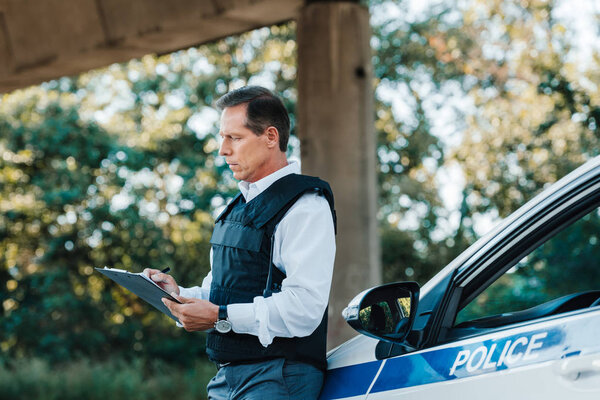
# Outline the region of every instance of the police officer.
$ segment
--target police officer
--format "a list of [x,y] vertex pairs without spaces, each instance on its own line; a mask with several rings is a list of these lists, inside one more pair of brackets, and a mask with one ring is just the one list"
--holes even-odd
[[223,156],[239,185],[240,192],[217,219],[211,240],[211,271],[204,279],[201,287],[180,288],[171,276],[154,269],[146,269],[145,273],[166,290],[173,293],[182,304],[164,300],[166,305],[187,331],[207,330],[207,355],[217,364],[218,372],[208,385],[208,399],[316,399],[322,386],[325,367],[327,308],[335,254],[335,216],[332,193],[328,184],[317,178],[301,175],[298,163],[287,162],[286,153],[290,127],[289,117],[281,100],[264,87],[248,86],[230,92],[218,100],[217,107],[222,111],[220,127],[221,144],[219,154]]

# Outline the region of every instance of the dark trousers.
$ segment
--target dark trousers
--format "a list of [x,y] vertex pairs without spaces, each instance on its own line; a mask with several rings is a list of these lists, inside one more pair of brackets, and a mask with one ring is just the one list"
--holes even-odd
[[207,387],[209,400],[268,400],[272,399],[281,400],[306,400],[317,399],[323,384],[324,372],[311,365],[303,363],[290,361],[283,359],[275,359],[257,363],[229,365],[220,368],[215,377],[212,378]]

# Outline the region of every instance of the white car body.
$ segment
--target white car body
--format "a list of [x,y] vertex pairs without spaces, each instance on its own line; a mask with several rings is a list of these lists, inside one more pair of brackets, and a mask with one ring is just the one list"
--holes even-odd
[[[328,353],[328,373],[320,399],[374,400],[477,399],[600,399],[600,301],[593,300],[600,297],[600,289],[571,294],[522,311],[497,315],[456,324],[455,317],[462,308],[535,249],[552,239],[554,235],[590,213],[600,213],[600,157],[596,157],[534,198],[506,219],[490,233],[479,240],[439,273],[421,289],[415,320],[411,322],[410,333],[402,344],[393,345],[361,334]],[[590,240],[596,253],[600,261],[600,243]]]

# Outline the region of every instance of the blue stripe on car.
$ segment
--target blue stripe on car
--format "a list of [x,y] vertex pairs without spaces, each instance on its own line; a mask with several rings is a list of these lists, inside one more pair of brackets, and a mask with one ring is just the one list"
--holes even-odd
[[[560,346],[565,343],[566,332],[563,328],[553,328],[524,332],[504,337],[471,343],[464,345],[431,350],[388,359],[370,393],[381,392],[468,377],[560,358],[567,352],[569,346]],[[366,394],[382,362],[381,360],[328,370],[320,400],[341,399]]]
[[389,359],[370,392],[374,393],[474,376],[550,360],[560,358],[563,348],[560,344],[564,342],[564,332],[559,329],[547,329],[527,332],[496,339],[492,339],[461,346],[440,349]]
[[321,392],[320,399],[334,399],[351,397],[361,395],[366,393],[375,376],[381,365],[382,361],[373,361],[365,363],[328,370],[326,375],[325,384]]

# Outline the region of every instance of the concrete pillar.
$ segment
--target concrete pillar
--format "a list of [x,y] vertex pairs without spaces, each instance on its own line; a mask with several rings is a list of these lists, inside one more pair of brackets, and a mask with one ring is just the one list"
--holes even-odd
[[298,135],[301,141],[302,172],[323,178],[331,184],[335,197],[338,220],[337,253],[329,310],[328,348],[332,348],[356,334],[341,317],[341,311],[357,293],[381,282],[380,251],[376,215],[376,203],[377,199],[372,68],[371,61],[369,14],[367,9],[354,2],[309,2],[301,12],[298,22]]

